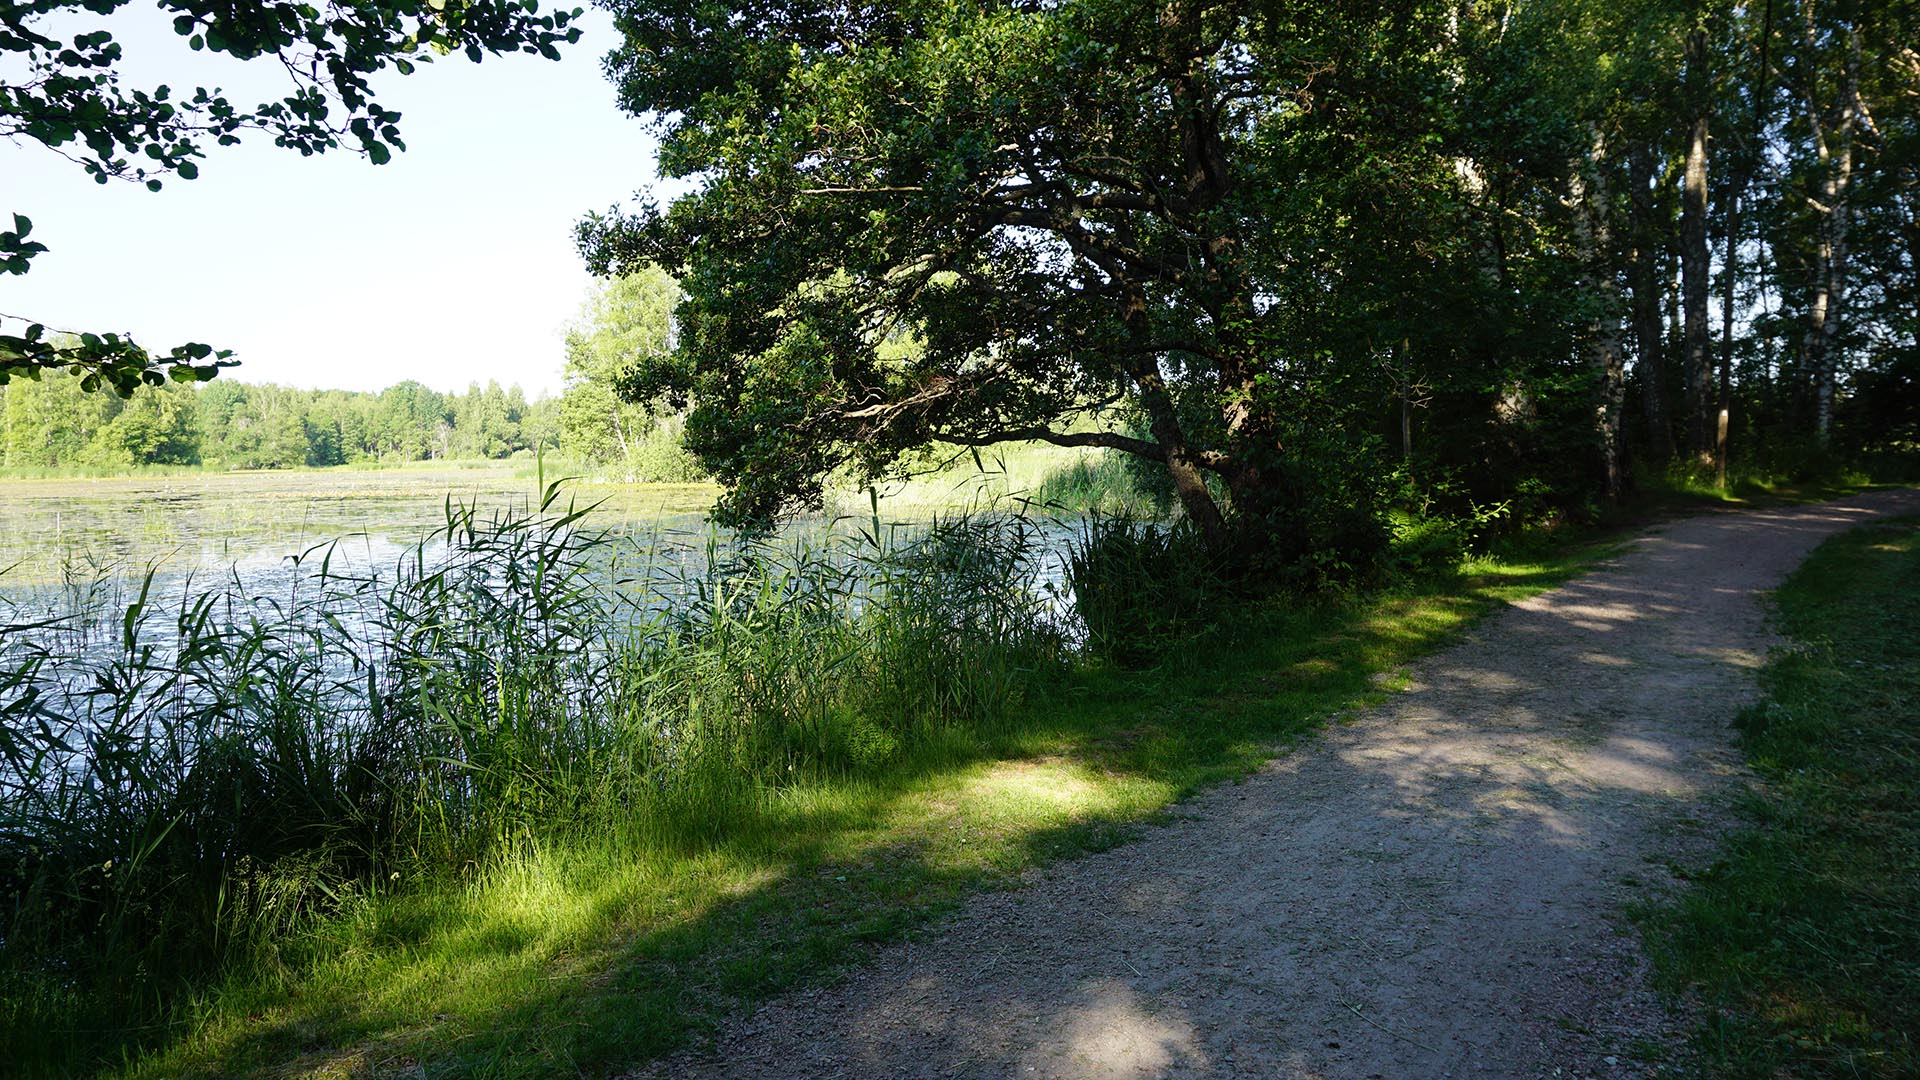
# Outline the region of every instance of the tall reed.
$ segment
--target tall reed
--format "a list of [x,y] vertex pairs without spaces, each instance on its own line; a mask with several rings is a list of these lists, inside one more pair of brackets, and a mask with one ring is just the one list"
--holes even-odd
[[1224,575],[1196,529],[1183,519],[1168,524],[1125,514],[1093,514],[1084,519],[1068,553],[1064,577],[1086,637],[1085,644],[1090,651],[1124,667],[1147,667],[1164,662],[1175,643],[1201,629],[1209,619],[1218,618],[1231,600]]
[[381,891],[485,867],[529,840],[640,822],[671,844],[701,844],[725,837],[729,813],[795,777],[875,769],[940,727],[993,722],[1068,654],[1055,606],[1033,585],[1045,554],[1038,526],[1016,517],[957,516],[904,532],[879,525],[811,541],[709,541],[701,552],[641,547],[598,530],[552,486],[538,507],[490,514],[448,501],[444,525],[390,568],[366,569],[329,544],[295,559],[287,584],[269,593],[234,572],[210,586],[168,587],[149,572],[122,596],[79,588],[48,601],[0,605],[0,1043],[14,1059],[66,1071],[163,1037],[193,987]]

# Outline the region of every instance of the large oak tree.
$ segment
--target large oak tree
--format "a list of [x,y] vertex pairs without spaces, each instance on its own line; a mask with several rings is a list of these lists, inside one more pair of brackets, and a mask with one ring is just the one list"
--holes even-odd
[[823,476],[842,467],[876,477],[931,442],[974,446],[1016,439],[1107,448],[1165,464],[1188,517],[1220,545],[1243,525],[1304,514],[1309,456],[1324,483],[1365,486],[1325,458],[1366,441],[1341,412],[1385,397],[1393,360],[1447,337],[1446,349],[1495,337],[1469,325],[1511,314],[1512,282],[1488,273],[1472,239],[1472,155],[1451,115],[1474,81],[1461,63],[1456,5],[1138,0],[913,0],[885,5],[806,0],[766,6],[694,0],[612,0],[626,44],[608,63],[626,109],[658,120],[663,173],[693,180],[692,195],[582,223],[582,247],[597,272],[622,273],[652,262],[684,278],[678,350],[640,366],[627,391],[691,401],[690,445],[729,489],[721,509],[739,520],[770,517],[815,503]]

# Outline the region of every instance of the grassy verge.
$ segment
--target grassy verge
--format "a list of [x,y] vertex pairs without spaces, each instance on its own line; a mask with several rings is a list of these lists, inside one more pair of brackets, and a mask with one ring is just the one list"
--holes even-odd
[[1210,633],[1209,664],[1137,673],[1087,669],[1054,677],[997,723],[927,732],[882,771],[804,778],[716,808],[709,830],[605,829],[567,841],[527,840],[490,865],[454,879],[396,883],[389,895],[365,895],[344,914],[236,970],[192,1010],[169,1046],[122,1069],[134,1076],[220,1075],[288,1070],[317,1075],[376,1075],[424,1066],[428,1075],[524,1076],[606,1071],[678,1046],[727,1010],[854,958],[867,943],[901,935],[976,890],[1013,883],[1025,867],[1117,844],[1197,787],[1244,775],[1281,745],[1342,709],[1364,704],[1378,692],[1374,678],[1439,645],[1495,604],[1550,586],[1591,559],[1593,549],[1566,547],[1531,561],[1478,561],[1454,578],[1297,609],[1231,613]]
[[1743,746],[1765,785],[1746,806],[1752,822],[1725,845],[1721,859],[1699,876],[1674,907],[1650,914],[1649,933],[1664,975],[1675,987],[1697,988],[1707,1000],[1707,1018],[1698,1038],[1705,1073],[1715,1077],[1911,1077],[1920,1075],[1920,519],[1863,527],[1828,542],[1779,590],[1780,624],[1797,646],[1772,660],[1761,677],[1769,699],[1740,717]]
[[178,465],[80,465],[0,467],[0,480],[58,480],[137,479],[228,475],[236,473],[262,473],[274,475],[351,472],[463,470],[513,467],[520,463],[501,459],[441,459],[417,461],[364,461],[332,466],[301,466],[288,468],[242,469],[220,464]]
[[1733,473],[1723,489],[1708,472],[1679,465],[1637,476],[1635,497],[1620,508],[1626,515],[1659,516],[1720,508],[1740,508],[1824,501],[1881,487],[1897,487],[1913,477],[1894,460],[1867,462],[1857,467],[1834,467],[1791,474],[1749,470]]

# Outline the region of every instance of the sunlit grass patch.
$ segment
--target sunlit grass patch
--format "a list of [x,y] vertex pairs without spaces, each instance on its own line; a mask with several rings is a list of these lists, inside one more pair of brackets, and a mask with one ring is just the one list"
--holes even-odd
[[[1153,496],[1139,490],[1137,479],[1118,451],[1027,442],[1006,444],[977,452],[961,447],[937,446],[924,458],[923,467],[904,480],[888,481],[877,486],[882,510],[888,514],[912,516],[943,510],[991,504],[1024,506],[1037,513],[1129,512],[1152,515],[1157,509]],[[868,493],[843,485],[829,490],[831,512],[860,514],[867,510]]]
[[1639,494],[1627,507],[1628,512],[1638,515],[1693,511],[1704,508],[1733,508],[1797,504],[1826,501],[1884,486],[1899,486],[1876,481],[1864,471],[1830,462],[1818,468],[1747,468],[1735,471],[1723,488],[1710,471],[1677,466],[1663,473],[1650,472],[1638,478]]

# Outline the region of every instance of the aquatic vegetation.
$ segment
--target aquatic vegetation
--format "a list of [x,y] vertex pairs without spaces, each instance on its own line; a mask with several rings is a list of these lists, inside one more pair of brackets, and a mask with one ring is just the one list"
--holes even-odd
[[525,844],[615,827],[654,833],[662,844],[700,843],[753,801],[797,779],[880,768],[905,744],[947,726],[989,724],[1018,702],[1032,678],[1065,662],[1067,639],[1056,602],[1035,584],[1046,549],[1039,524],[1016,516],[954,516],[895,530],[879,523],[814,539],[707,539],[704,550],[660,549],[598,529],[552,485],[537,508],[491,513],[448,499],[444,524],[389,568],[369,569],[324,544],[297,557],[283,587],[268,593],[237,572],[209,585],[160,586],[152,573],[120,592],[72,590],[0,610],[0,1043],[16,1046],[24,1032],[69,1031],[69,1055],[107,1029],[129,1038],[221,970],[397,881],[471,874]]

